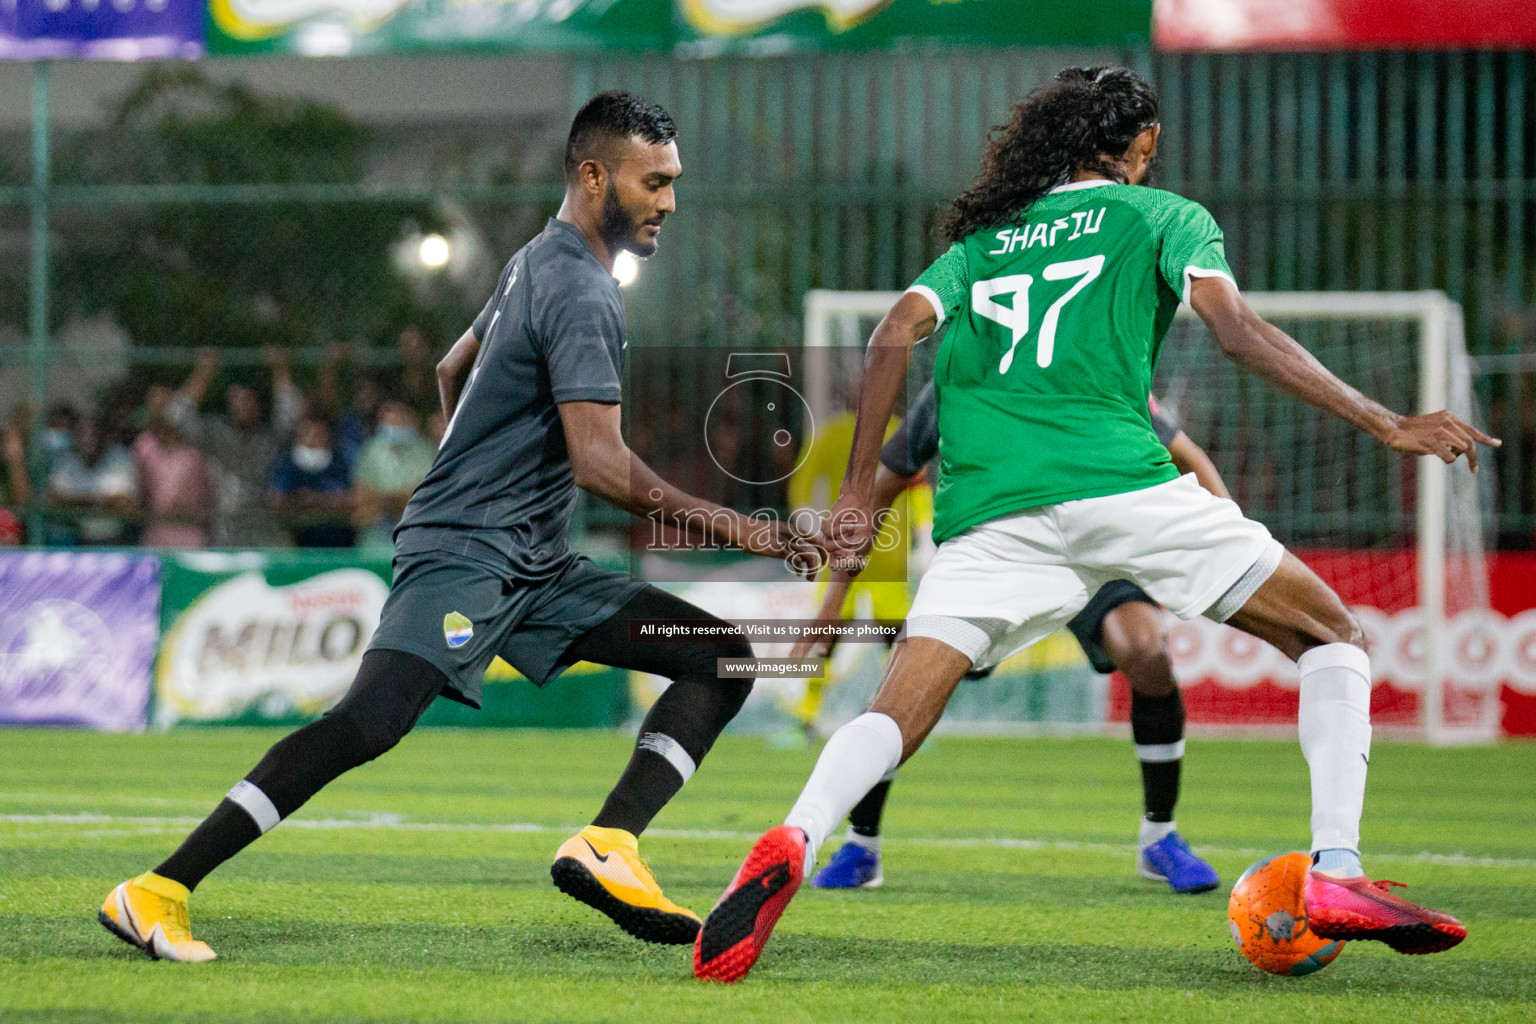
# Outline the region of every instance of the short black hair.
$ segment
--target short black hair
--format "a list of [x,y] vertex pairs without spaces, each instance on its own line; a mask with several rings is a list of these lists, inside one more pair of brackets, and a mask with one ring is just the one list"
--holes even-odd
[[573,120],[566,144],[564,159],[564,173],[569,180],[584,160],[598,157],[597,150],[613,141],[637,137],[654,146],[675,140],[677,133],[674,121],[662,107],[627,92],[612,90],[599,93],[584,104]]

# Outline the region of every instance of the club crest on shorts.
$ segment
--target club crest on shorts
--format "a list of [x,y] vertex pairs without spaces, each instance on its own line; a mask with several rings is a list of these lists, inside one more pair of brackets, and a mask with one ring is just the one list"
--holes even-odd
[[444,637],[449,648],[459,648],[469,641],[473,635],[473,626],[470,620],[458,612],[450,612],[444,616],[443,625]]

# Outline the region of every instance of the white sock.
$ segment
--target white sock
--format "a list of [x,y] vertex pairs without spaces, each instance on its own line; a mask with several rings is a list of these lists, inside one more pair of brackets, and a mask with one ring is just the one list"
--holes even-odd
[[815,866],[817,850],[832,831],[877,782],[900,763],[903,744],[901,732],[894,720],[884,714],[867,712],[837,730],[828,741],[802,793],[785,820],[785,824],[800,828],[808,836],[805,868],[807,877]]
[[1359,834],[1372,732],[1369,719],[1370,667],[1366,652],[1350,644],[1337,643],[1309,649],[1298,661],[1300,676],[1299,740],[1310,770],[1312,799],[1312,851],[1340,849],[1358,852]]
[[1315,870],[1319,873],[1338,878],[1351,878],[1364,874],[1358,852],[1344,849],[1323,849],[1315,852]]
[[872,852],[878,856],[881,850],[881,839],[880,835],[870,836],[863,835],[854,831],[853,827],[849,826],[844,839],[847,843],[861,847]]
[[1138,839],[1139,848],[1144,849],[1158,842],[1176,830],[1176,825],[1174,821],[1162,823],[1149,821],[1144,816],[1140,821]]

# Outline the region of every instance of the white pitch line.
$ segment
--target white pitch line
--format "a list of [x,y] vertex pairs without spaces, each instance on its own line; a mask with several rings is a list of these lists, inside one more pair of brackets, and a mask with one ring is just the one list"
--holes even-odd
[[[572,826],[555,826],[524,822],[506,823],[409,822],[396,814],[374,814],[362,819],[287,819],[282,827],[324,831],[367,830],[483,833],[567,834]],[[1070,851],[1122,854],[1134,853],[1134,843],[1123,844],[1000,837],[943,837],[913,838],[885,837],[885,843],[930,847]],[[203,820],[195,817],[137,817],[81,813],[77,814],[0,815],[0,824],[193,827]],[[1369,852],[1368,860],[1486,868],[1536,868],[1536,859],[1484,857],[1423,851],[1416,853]],[[758,838],[759,833],[723,830],[649,829],[647,835],[669,838],[751,841]],[[1212,856],[1259,856],[1276,851],[1256,848],[1197,846],[1196,851]]]

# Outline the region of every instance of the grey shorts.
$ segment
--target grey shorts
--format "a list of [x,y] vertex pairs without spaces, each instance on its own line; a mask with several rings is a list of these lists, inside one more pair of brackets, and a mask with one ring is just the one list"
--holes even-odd
[[394,583],[369,647],[404,651],[422,657],[445,674],[449,688],[443,695],[479,708],[483,672],[498,655],[538,686],[544,686],[564,670],[559,660],[574,639],[610,617],[647,584],[627,573],[603,569],[584,556],[575,556],[558,574],[541,581],[522,580],[487,562],[442,551],[397,553],[393,563]]

